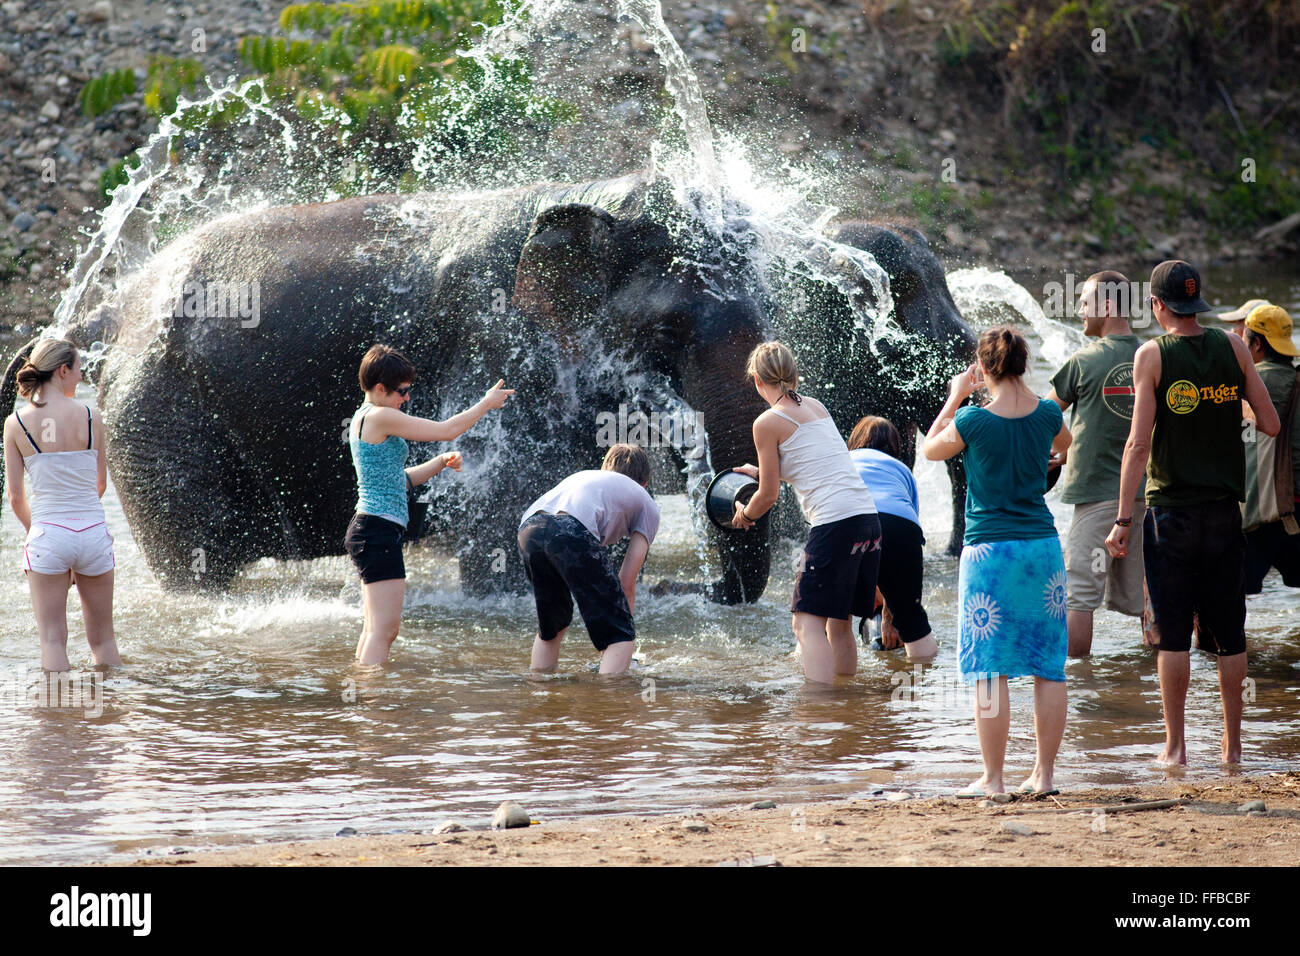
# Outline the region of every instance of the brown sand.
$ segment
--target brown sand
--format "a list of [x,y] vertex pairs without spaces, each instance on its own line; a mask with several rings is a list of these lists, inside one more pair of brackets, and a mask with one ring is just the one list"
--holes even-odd
[[[1225,778],[1212,782],[1078,791],[1056,797],[1019,797],[1009,804],[988,805],[950,797],[892,800],[882,797],[778,806],[772,809],[737,808],[706,811],[690,816],[600,816],[553,822],[512,830],[345,837],[309,842],[265,844],[141,860],[133,865],[282,866],[539,865],[955,865],[1294,866],[1300,855],[1300,771]],[[1264,800],[1264,813],[1241,812],[1241,804]],[[1137,804],[1176,800],[1173,806],[1137,810]],[[1030,836],[1006,830],[1007,825],[1028,827]],[[462,819],[468,827],[482,821]]]

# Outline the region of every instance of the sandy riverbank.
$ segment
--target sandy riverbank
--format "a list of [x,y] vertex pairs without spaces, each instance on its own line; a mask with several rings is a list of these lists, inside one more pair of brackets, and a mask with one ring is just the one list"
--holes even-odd
[[[986,804],[949,797],[898,799],[898,791],[854,799],[752,809],[740,807],[706,811],[692,816],[597,816],[553,822],[543,820],[526,829],[494,831],[474,828],[481,821],[461,819],[470,829],[461,832],[345,837],[316,841],[266,844],[142,859],[132,865],[272,866],[555,865],[564,866],[635,865],[935,865],[1293,866],[1300,855],[1300,771],[1223,778],[1205,783],[1077,790],[1054,797],[1018,798],[1008,804]],[[1265,812],[1243,812],[1242,805],[1263,800]],[[1140,804],[1171,800],[1172,805],[1140,810]]]

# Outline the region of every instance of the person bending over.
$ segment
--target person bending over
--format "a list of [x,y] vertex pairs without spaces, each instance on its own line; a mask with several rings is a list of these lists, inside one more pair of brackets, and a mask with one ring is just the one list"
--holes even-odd
[[[518,533],[518,547],[535,600],[539,626],[531,652],[531,671],[551,674],[557,666],[561,641],[572,621],[575,600],[591,641],[600,655],[600,674],[620,674],[627,670],[635,649],[634,611],[637,578],[659,527],[660,509],[647,490],[651,466],[645,450],[632,444],[617,444],[608,449],[600,470],[586,470],[570,475],[535,501],[524,514]],[[625,538],[631,538],[619,572],[614,572],[608,548]]]

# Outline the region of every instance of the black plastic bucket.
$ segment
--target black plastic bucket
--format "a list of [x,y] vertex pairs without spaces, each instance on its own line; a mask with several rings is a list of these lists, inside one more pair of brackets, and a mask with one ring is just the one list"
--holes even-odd
[[706,492],[706,509],[708,516],[715,526],[728,530],[736,530],[731,523],[734,517],[735,506],[738,501],[747,502],[758,489],[759,481],[729,468],[716,474],[711,481]]

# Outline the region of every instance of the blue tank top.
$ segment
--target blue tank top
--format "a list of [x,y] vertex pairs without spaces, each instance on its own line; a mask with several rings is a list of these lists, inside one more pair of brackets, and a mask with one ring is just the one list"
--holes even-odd
[[370,443],[357,438],[358,419],[376,407],[367,402],[362,405],[354,415],[349,434],[349,444],[358,482],[358,498],[355,508],[356,512],[386,519],[405,527],[408,523],[406,464],[408,453],[408,442],[397,436],[390,436],[381,443]]

